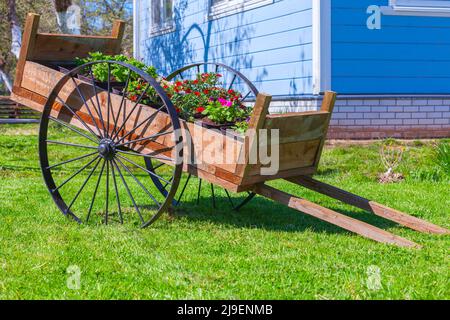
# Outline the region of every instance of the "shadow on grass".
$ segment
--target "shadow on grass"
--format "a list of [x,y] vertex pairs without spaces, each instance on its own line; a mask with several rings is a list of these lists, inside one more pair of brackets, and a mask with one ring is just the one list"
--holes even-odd
[[[255,197],[251,202],[238,211],[232,209],[226,197],[216,196],[216,209],[212,205],[212,200],[207,197],[200,197],[200,205],[197,205],[196,199],[184,201],[180,206],[175,209],[174,213],[178,216],[184,217],[191,221],[205,221],[237,228],[258,228],[275,231],[294,232],[300,232],[308,230],[320,233],[323,232],[333,234],[350,233],[350,232],[321,220],[259,196]],[[397,224],[356,208],[353,210],[342,210],[334,206],[323,206],[348,216],[367,223],[382,229],[387,229],[396,226]],[[233,198],[233,201],[237,204],[239,199]],[[320,201],[315,203],[322,205]]]

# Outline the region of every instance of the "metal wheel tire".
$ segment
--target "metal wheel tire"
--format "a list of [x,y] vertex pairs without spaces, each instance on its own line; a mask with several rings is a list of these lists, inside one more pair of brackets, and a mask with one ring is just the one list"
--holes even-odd
[[[102,217],[104,224],[116,219],[122,223],[128,219],[135,221],[143,227],[149,226],[170,206],[177,190],[182,172],[182,138],[178,116],[173,105],[157,81],[143,71],[131,65],[116,61],[97,61],[85,64],[74,69],[63,76],[53,89],[45,105],[41,119],[39,134],[39,148],[40,164],[45,183],[55,203],[62,213],[80,222],[88,222],[95,215]],[[130,83],[135,80],[139,80],[143,87],[138,96],[129,93]],[[149,175],[166,184],[167,192],[163,195],[148,178]],[[144,160],[151,159],[154,166],[167,167],[163,173],[147,170]],[[152,132],[155,120],[165,116],[164,131]],[[122,88],[117,89],[114,74],[119,69],[126,78],[122,83]],[[94,77],[94,72],[99,71],[107,72],[106,81],[99,84]],[[161,141],[170,141],[170,147],[163,149],[154,146],[165,146]],[[75,79],[83,71],[84,78]],[[142,104],[144,100],[152,106]]]

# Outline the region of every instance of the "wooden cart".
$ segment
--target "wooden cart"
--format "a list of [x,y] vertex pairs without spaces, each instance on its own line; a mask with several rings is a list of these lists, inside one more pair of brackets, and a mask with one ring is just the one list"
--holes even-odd
[[[42,113],[39,140],[40,161],[44,179],[52,197],[62,212],[80,222],[89,218],[96,209],[104,175],[106,188],[103,196],[101,213],[105,222],[113,218],[114,210],[121,223],[128,214],[121,201],[121,191],[129,198],[143,226],[148,226],[172,204],[179,202],[187,185],[188,178],[179,195],[178,202],[175,199],[183,171],[192,175],[232,192],[249,192],[246,202],[257,194],[376,241],[410,247],[418,247],[415,243],[368,224],[266,185],[269,180],[284,179],[339,200],[418,231],[447,235],[448,230],[321,182],[311,177],[317,170],[336,96],[333,92],[326,92],[320,111],[272,115],[268,113],[271,96],[260,92],[240,73],[220,64],[213,64],[216,72],[220,67],[231,74],[230,88],[235,82],[250,88],[246,97],[254,96],[255,100],[248,131],[244,136],[230,135],[180,119],[171,101],[157,81],[141,70],[123,63],[112,61],[97,62],[81,66],[65,73],[55,69],[56,65],[70,64],[76,57],[85,57],[89,52],[98,51],[108,54],[119,53],[125,23],[115,21],[111,36],[85,36],[38,33],[39,15],[29,14],[26,21],[12,99]],[[266,175],[260,173],[265,164],[250,161],[251,155],[258,150],[259,129],[279,130],[278,146],[268,144],[269,149],[279,147],[279,169],[276,174]],[[117,93],[110,78],[116,64],[129,69],[125,89],[131,76],[139,77],[147,87],[158,95],[158,103],[142,104],[142,95],[134,100],[124,91]],[[108,83],[99,84],[94,79],[91,68],[100,62],[108,68]],[[208,64],[195,64],[176,71],[167,78],[181,77],[192,71],[207,70]],[[63,190],[79,177],[82,172],[88,176],[75,192],[65,194]],[[64,139],[59,132],[63,129],[79,137],[80,141],[68,140],[52,140],[53,136]],[[69,159],[60,157],[72,148],[86,152]],[[81,195],[92,178],[95,183],[91,192],[85,191],[91,198],[82,200]],[[141,170],[150,176],[144,181],[134,170]],[[137,195],[129,183],[134,183],[144,195]],[[137,203],[149,198],[154,202],[152,206]],[[226,154],[227,162],[211,160]],[[86,218],[81,218],[75,208],[80,211],[86,210]],[[111,199],[117,199],[117,208],[112,210]],[[145,160],[145,167],[130,158]],[[83,70],[88,79],[76,77]],[[84,166],[72,167],[81,161],[88,161]],[[71,166],[72,172],[61,170],[63,166]],[[214,151],[205,154],[205,148]]]

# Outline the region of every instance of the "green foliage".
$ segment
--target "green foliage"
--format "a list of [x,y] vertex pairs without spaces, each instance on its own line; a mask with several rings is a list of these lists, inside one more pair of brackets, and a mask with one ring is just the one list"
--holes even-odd
[[224,100],[220,100],[216,101],[210,101],[202,113],[204,115],[217,124],[221,124],[234,123],[237,121],[244,119],[248,116],[249,112],[247,108],[243,107],[237,106],[230,101]]
[[441,141],[436,148],[435,155],[436,163],[443,171],[445,173],[450,176],[450,143],[447,141]]
[[[126,63],[134,66],[138,68],[147,73],[154,78],[158,77],[156,70],[153,66],[147,66],[142,62],[124,55],[106,55],[100,52],[92,52],[85,58],[76,58],[75,61],[77,65],[81,65],[89,62],[100,61],[117,61]],[[113,78],[112,81],[125,82],[128,76],[129,69],[120,65],[116,64],[111,64],[111,69],[110,71]],[[92,70],[95,79],[101,82],[105,82],[108,81],[108,64],[103,63],[93,65]],[[130,79],[135,81],[139,79],[139,77],[135,72],[131,72]]]

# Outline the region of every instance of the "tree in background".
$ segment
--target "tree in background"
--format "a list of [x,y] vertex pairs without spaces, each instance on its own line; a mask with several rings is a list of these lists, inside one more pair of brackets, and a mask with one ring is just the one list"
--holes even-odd
[[[115,19],[121,19],[127,22],[123,44],[123,54],[132,55],[132,0],[7,0],[0,2],[0,95],[8,94],[11,90],[11,85],[20,48],[22,27],[28,12],[33,12],[41,15],[39,32],[96,34],[103,35],[111,33],[112,24]],[[77,20],[78,11],[82,18]]]

